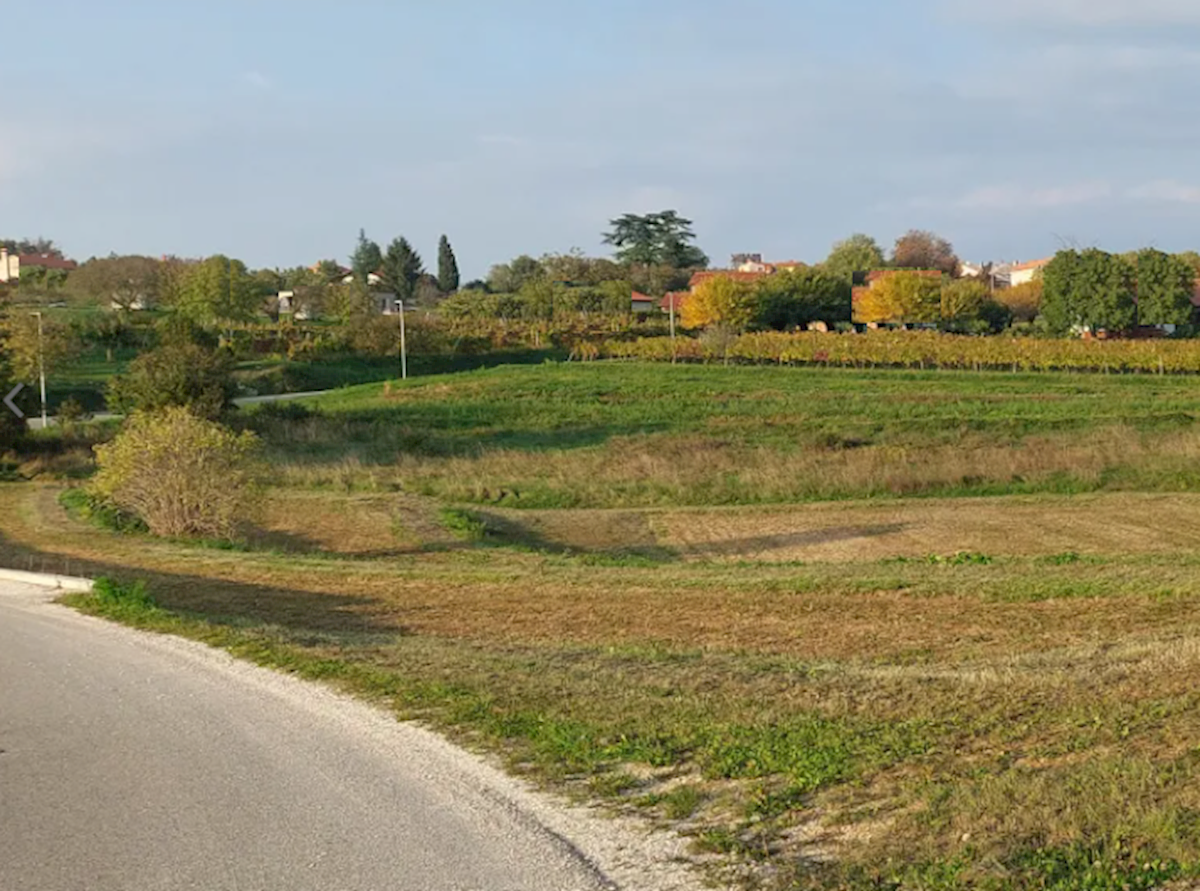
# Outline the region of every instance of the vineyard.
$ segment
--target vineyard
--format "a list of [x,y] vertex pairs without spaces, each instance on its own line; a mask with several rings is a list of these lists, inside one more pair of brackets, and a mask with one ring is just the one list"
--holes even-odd
[[658,361],[713,362],[833,367],[1028,371],[1041,372],[1062,371],[1112,373],[1200,374],[1200,340],[1101,340],[976,337],[927,331],[870,331],[866,333],[774,332],[743,334],[724,345],[688,338],[650,337],[627,341],[606,341],[599,349],[596,357]]

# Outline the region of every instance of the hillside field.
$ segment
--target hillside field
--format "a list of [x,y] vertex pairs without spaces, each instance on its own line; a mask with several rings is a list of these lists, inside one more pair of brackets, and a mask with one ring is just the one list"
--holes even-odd
[[165,541],[93,527],[60,507],[57,486],[31,482],[0,485],[0,563],[145,581],[159,606],[133,608],[81,598],[81,608],[226,647],[242,656],[342,686],[502,757],[536,781],[662,821],[695,837],[697,857],[724,883],[767,889],[1152,888],[1200,874],[1200,693],[1194,681],[1200,666],[1200,389],[1185,377],[683,366],[600,362],[509,367],[354,387],[310,401],[240,411],[236,421],[265,439],[271,484],[266,516],[241,549]]

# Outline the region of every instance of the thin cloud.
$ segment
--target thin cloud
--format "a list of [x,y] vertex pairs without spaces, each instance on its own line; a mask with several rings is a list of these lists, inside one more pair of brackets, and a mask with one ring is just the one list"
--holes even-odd
[[[1042,188],[1034,188],[1009,185],[988,186],[972,190],[949,203],[952,208],[971,210],[999,210],[1050,209],[1074,206],[1109,199],[1115,194],[1112,186],[1106,182],[1097,181]],[[920,206],[936,206],[939,202],[922,198]]]
[[1200,187],[1189,185],[1172,180],[1158,180],[1130,189],[1127,193],[1127,197],[1137,200],[1166,203],[1173,203],[1195,205],[1200,203]]
[[264,74],[257,70],[251,70],[243,73],[243,81],[250,86],[258,90],[266,91],[272,88],[273,82]]
[[957,17],[1014,23],[1034,22],[1044,25],[1062,25],[1090,27],[1200,25],[1200,5],[1193,0],[943,0],[941,8]]

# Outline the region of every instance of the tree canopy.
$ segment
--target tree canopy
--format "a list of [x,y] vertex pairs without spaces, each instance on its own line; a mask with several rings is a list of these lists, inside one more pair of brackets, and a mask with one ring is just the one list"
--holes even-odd
[[874,238],[862,233],[856,233],[834,244],[830,253],[820,267],[827,273],[845,279],[848,284],[855,272],[864,272],[881,268],[886,264],[883,251]]
[[692,243],[696,238],[691,221],[680,216],[673,209],[645,215],[626,214],[610,222],[611,230],[603,235],[603,242],[616,248],[615,255],[619,262],[626,264],[669,265],[678,269],[708,267],[708,257]]
[[960,273],[961,263],[949,241],[930,232],[921,230],[911,230],[896,240],[892,255],[892,265],[897,268],[910,269],[936,269],[951,277],[955,277]]
[[125,311],[138,307],[148,308],[158,301],[162,274],[160,260],[144,256],[113,256],[105,258],[94,258],[82,264],[71,275],[68,282],[68,290],[80,299],[106,308],[112,306]]
[[365,231],[360,229],[357,245],[350,258],[350,264],[353,275],[359,282],[366,284],[370,275],[378,273],[383,263],[383,254],[378,244],[367,238]]
[[439,290],[446,295],[458,291],[460,277],[459,270],[454,252],[447,236],[443,234],[440,239],[438,250],[438,267],[437,282]]
[[250,273],[242,261],[217,255],[185,267],[179,283],[175,306],[181,314],[201,325],[215,325],[223,323],[249,321],[255,316],[265,297],[261,285]]
[[1195,292],[1196,271],[1187,259],[1170,255],[1156,249],[1145,249],[1136,255],[1136,293],[1137,315],[1139,323],[1144,325],[1185,324],[1191,320],[1194,310],[1192,299]]
[[424,271],[422,259],[405,237],[398,237],[391,242],[383,259],[381,270],[382,286],[406,303],[412,302]]
[[1060,335],[1076,329],[1119,331],[1129,328],[1136,319],[1135,268],[1121,257],[1096,249],[1080,251],[1071,249],[1059,252],[1043,270],[1042,315],[1051,331]]
[[723,325],[735,330],[744,330],[753,322],[756,306],[756,293],[753,284],[724,275],[717,275],[702,282],[681,306],[681,323],[686,328],[702,328],[714,325]]

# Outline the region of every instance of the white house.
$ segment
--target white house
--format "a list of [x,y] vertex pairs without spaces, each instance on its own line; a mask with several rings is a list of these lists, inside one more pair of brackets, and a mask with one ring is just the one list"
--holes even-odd
[[1045,259],[1015,264],[1012,268],[1010,275],[1010,283],[1012,287],[1032,282],[1038,273],[1048,265],[1053,258],[1045,258]]
[[20,273],[20,259],[18,255],[10,255],[7,249],[0,247],[0,283],[5,283],[18,280]]

